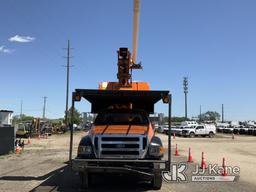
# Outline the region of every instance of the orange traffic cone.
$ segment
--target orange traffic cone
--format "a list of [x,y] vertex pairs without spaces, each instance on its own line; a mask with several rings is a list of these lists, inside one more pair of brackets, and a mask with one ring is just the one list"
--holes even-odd
[[173,137],[174,140],[176,138],[176,134],[174,132]]
[[175,156],[179,156],[178,147],[176,143],[175,154]]
[[234,141],[235,138],[234,133],[232,133],[232,138]]
[[16,154],[20,154],[22,150],[22,148],[18,145],[17,144],[15,151]]
[[31,141],[29,136],[27,144],[31,144]]
[[208,168],[207,167],[206,162],[204,156],[204,152],[202,152],[202,154],[201,167],[199,168],[204,169]]
[[222,167],[223,167],[223,171],[222,176],[227,176],[228,174],[227,173],[227,169],[225,161],[225,158],[223,158]]
[[191,152],[191,148],[189,148],[188,161],[186,162],[193,162],[193,161],[192,158],[193,160]]

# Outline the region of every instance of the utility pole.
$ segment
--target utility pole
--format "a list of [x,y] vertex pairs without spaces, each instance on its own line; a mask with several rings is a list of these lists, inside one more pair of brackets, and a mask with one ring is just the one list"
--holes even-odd
[[224,104],[222,104],[222,123],[224,123]]
[[68,39],[68,44],[67,48],[65,48],[67,51],[67,56],[65,57],[67,60],[67,65],[63,67],[66,67],[67,71],[66,69],[66,101],[65,116],[65,123],[67,127],[69,123],[68,114],[68,107],[69,91],[69,81],[70,71],[70,67],[73,67],[71,66],[70,65],[70,58],[73,58],[70,55],[70,50],[73,48],[70,48],[70,42]]
[[187,101],[188,87],[188,77],[184,77],[183,84],[184,91],[185,97],[185,118],[187,121]]
[[20,108],[21,106],[20,111],[20,120],[22,118],[23,108],[23,100],[21,100],[21,103]]
[[44,99],[43,112],[43,121],[45,119],[45,115],[46,107],[46,103],[47,97],[45,96],[42,98]]

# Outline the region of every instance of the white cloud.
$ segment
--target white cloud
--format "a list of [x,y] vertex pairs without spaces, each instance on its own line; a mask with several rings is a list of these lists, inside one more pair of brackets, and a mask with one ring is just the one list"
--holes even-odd
[[13,42],[26,43],[34,41],[36,39],[34,37],[26,36],[14,35],[16,36],[14,36],[10,38],[9,37],[9,41]]
[[0,46],[0,53],[11,53],[15,51],[13,49],[9,49],[4,46]]

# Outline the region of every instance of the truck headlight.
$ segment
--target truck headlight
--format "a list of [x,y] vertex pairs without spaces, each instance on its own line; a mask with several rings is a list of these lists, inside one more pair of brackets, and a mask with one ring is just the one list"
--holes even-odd
[[162,156],[164,153],[164,147],[159,145],[155,143],[151,143],[149,147],[149,155],[154,156]]
[[82,146],[82,145],[78,147],[78,154],[82,155],[86,154],[84,155],[90,155],[92,152],[92,147],[90,146]]

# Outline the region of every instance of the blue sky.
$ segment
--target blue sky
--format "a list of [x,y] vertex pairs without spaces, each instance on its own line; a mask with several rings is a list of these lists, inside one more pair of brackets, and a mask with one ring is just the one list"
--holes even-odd
[[[200,103],[203,111],[214,110],[221,112],[221,103],[225,105],[225,118],[231,120],[245,120],[256,119],[256,104],[255,100],[256,88],[255,84],[256,40],[256,1],[252,0],[160,0],[141,0],[141,10],[139,40],[138,61],[142,61],[144,69],[135,73],[133,79],[150,82],[152,89],[158,89],[172,90],[174,103],[173,114],[181,117],[184,113],[184,98],[182,82],[184,75],[189,77],[188,111],[189,117],[198,115]],[[67,42],[70,38],[73,58],[71,62],[74,66],[71,70],[71,90],[78,88],[97,88],[99,81],[115,81],[117,69],[116,50],[120,47],[131,47],[132,39],[132,32],[133,0],[78,0],[74,1],[60,0],[29,0],[25,1],[13,0],[0,0],[0,80],[1,84],[0,93],[0,109],[13,109],[17,115],[20,111],[20,101],[23,100],[23,112],[29,115],[42,116],[43,96],[48,96],[46,115],[51,118],[63,116],[65,105],[65,68],[61,66],[65,64],[65,52],[62,48],[66,47]],[[89,111],[89,105],[78,104],[79,111]],[[166,112],[167,106],[157,105],[157,112]],[[24,39],[31,42],[19,42]]]

